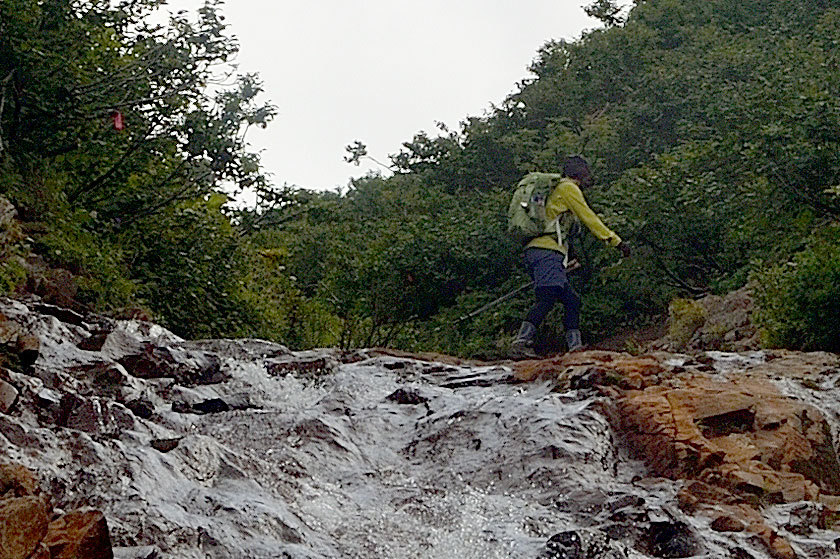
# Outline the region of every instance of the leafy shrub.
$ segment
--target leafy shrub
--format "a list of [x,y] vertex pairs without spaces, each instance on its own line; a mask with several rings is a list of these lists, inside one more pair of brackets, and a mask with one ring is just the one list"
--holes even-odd
[[22,257],[25,253],[26,247],[20,227],[14,218],[15,212],[14,208],[7,199],[0,195],[0,294],[5,295],[11,293],[25,281],[26,275]]
[[705,312],[702,306],[696,301],[688,299],[679,298],[672,301],[669,307],[669,317],[668,338],[678,347],[685,347],[691,339],[695,332],[704,325],[706,319]]
[[307,298],[297,286],[297,278],[288,275],[283,261],[288,257],[284,251],[276,249],[257,250],[247,245],[245,273],[235,299],[247,309],[246,320],[233,334],[237,336],[255,337],[280,342],[294,349],[333,346],[337,345],[341,326],[339,319],[318,302]]
[[837,324],[840,317],[840,227],[834,226],[817,233],[806,250],[798,253],[787,263],[758,270],[754,275],[756,285],[755,298],[758,309],[754,319],[761,328],[764,343],[771,347],[784,347],[808,350],[840,351],[840,329]]
[[237,300],[238,281],[243,275],[244,256],[235,231],[220,209],[227,199],[224,195],[215,195],[206,200],[201,199],[185,201],[150,220],[139,222],[137,229],[123,240],[124,246],[131,247],[132,277],[136,278],[142,287],[139,294],[163,325],[184,338],[218,337],[227,336],[239,331],[248,319],[247,307]]
[[97,311],[106,311],[131,304],[137,288],[135,283],[130,280],[122,261],[123,252],[119,245],[108,241],[106,237],[95,234],[89,226],[93,219],[90,213],[80,210],[72,213],[56,209],[53,213],[53,219],[46,225],[46,232],[38,237],[34,245],[36,252],[44,257],[51,266],[69,270],[73,275],[78,291],[76,297],[79,302]]
[[21,257],[13,257],[0,262],[0,295],[8,295],[12,293],[22,285],[26,279],[26,270]]

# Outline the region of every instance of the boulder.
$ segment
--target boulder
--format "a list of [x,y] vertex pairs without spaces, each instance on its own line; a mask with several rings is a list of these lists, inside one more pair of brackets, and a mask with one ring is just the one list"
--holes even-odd
[[522,361],[514,364],[514,375],[517,380],[530,381],[539,378],[549,378],[570,381],[574,379],[593,379],[593,384],[615,384],[628,388],[641,388],[650,384],[667,369],[653,355],[633,356],[629,354],[595,350],[569,353],[546,360]]
[[119,361],[129,356],[142,354],[146,349],[147,343],[143,342],[136,334],[128,332],[123,329],[117,329],[109,331],[100,331],[81,341],[81,348],[90,351],[100,351],[104,357]]
[[0,497],[7,497],[11,496],[15,497],[36,496],[40,493],[38,483],[33,473],[28,469],[23,466],[16,464],[0,464]]
[[36,336],[28,334],[19,336],[15,345],[15,350],[19,357],[22,366],[25,368],[31,367],[36,361],[40,355],[41,347],[40,339]]
[[17,389],[12,385],[4,380],[0,379],[0,413],[8,413],[17,400],[19,394]]
[[761,346],[757,327],[753,323],[752,318],[754,307],[751,287],[746,286],[722,296],[709,295],[697,300],[675,300],[669,309],[668,334],[650,344],[651,347],[673,351],[689,350],[711,350],[744,351],[757,349]]
[[47,388],[42,388],[35,393],[34,402],[40,410],[42,410],[48,419],[47,421],[51,423],[56,423],[61,410],[61,400],[62,396],[60,392]]
[[769,381],[745,379],[723,381],[705,376],[689,377],[678,387],[655,386],[626,392],[618,401],[615,417],[631,447],[656,474],[671,478],[692,480],[684,486],[679,496],[680,505],[686,511],[703,513],[712,518],[711,529],[722,532],[747,530],[764,543],[773,558],[792,559],[796,556],[788,541],[767,525],[757,508],[766,504],[816,501],[822,494],[840,494],[840,466],[828,423],[820,411],[805,403],[782,395]]
[[223,382],[227,377],[221,371],[221,360],[214,354],[201,351],[191,351],[145,343],[140,351],[127,354],[119,358],[119,363],[123,365],[130,374],[136,377],[145,379],[162,378],[174,378],[178,383],[186,386],[212,384]]
[[49,509],[47,501],[41,496],[27,496],[25,497],[16,497],[0,500],[0,548],[3,552],[3,559],[25,559],[38,550],[40,542],[47,533],[49,522]]
[[2,313],[0,313],[0,344],[15,344],[19,336],[23,334],[23,328],[16,322],[8,318]]
[[76,298],[78,290],[73,273],[69,270],[61,268],[53,268],[41,257],[37,255],[29,255],[26,260],[26,265],[28,272],[26,291],[38,296],[45,304],[52,305],[56,308],[72,308],[78,305]]
[[0,558],[5,559],[109,559],[113,557],[107,523],[102,513],[94,510],[79,510],[64,515],[50,522],[53,512],[47,498],[42,495],[37,479],[29,469],[17,464],[0,464]]
[[43,543],[50,549],[51,559],[114,559],[107,521],[101,511],[91,510],[77,510],[68,513],[50,523]]
[[712,522],[710,526],[714,531],[721,532],[740,532],[746,530],[746,524],[742,519],[735,515],[726,513],[720,513]]
[[13,445],[23,448],[25,448],[39,445],[39,440],[36,434],[32,433],[30,428],[18,419],[10,415],[0,414],[0,434]]
[[38,337],[27,333],[21,324],[0,312],[0,345],[6,345],[11,352],[17,355],[21,365],[26,368],[31,366],[37,359],[40,354],[40,341]]
[[62,398],[56,423],[60,426],[82,431],[92,434],[106,434],[117,435],[124,430],[131,429],[135,426],[134,419],[130,411],[118,404],[97,398],[87,398],[74,394],[67,393]]
[[96,394],[113,398],[118,398],[122,387],[129,383],[129,375],[123,366],[118,363],[108,360],[96,360],[68,368],[68,372],[83,383],[88,393]]
[[635,450],[645,457],[650,467],[660,475],[675,478],[710,478],[744,497],[781,498],[785,503],[800,498],[815,499],[820,492],[840,494],[840,464],[831,437],[829,426],[821,412],[812,406],[781,395],[771,383],[758,380],[720,381],[702,377],[689,379],[682,388],[651,387],[641,391],[630,391],[618,403],[621,426]]
[[17,215],[17,212],[14,206],[8,199],[3,196],[0,196],[0,231],[6,231],[14,225],[14,221]]
[[331,373],[338,367],[338,362],[333,356],[317,352],[304,352],[303,355],[270,358],[265,360],[264,365],[269,374],[276,376],[283,376],[291,374],[305,376],[319,376]]

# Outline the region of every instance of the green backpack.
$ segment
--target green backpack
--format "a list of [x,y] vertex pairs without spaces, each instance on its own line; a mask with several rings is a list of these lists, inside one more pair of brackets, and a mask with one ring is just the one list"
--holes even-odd
[[548,234],[558,234],[558,243],[569,242],[579,234],[580,228],[577,218],[570,212],[564,212],[558,219],[550,223],[546,222],[546,203],[549,195],[563,177],[561,174],[532,172],[525,176],[516,186],[508,211],[508,230],[512,236],[524,244],[537,237]]
[[534,238],[553,231],[553,225],[546,223],[546,205],[547,199],[555,185],[562,179],[562,175],[558,174],[532,172],[525,176],[517,185],[508,210],[508,231],[523,244]]

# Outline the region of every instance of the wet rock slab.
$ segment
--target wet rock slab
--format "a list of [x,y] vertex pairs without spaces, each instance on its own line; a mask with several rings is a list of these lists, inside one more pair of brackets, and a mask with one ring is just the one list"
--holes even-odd
[[9,499],[32,498],[39,478],[53,509],[48,515],[50,533],[27,543],[29,559],[87,547],[128,559],[231,557],[276,558],[402,557],[639,559],[663,557],[762,559],[783,557],[822,558],[837,554],[836,442],[840,377],[836,356],[777,352],[630,355],[607,352],[584,352],[536,362],[488,364],[384,350],[291,352],[283,346],[257,340],[184,341],[154,324],[70,315],[26,303],[0,300],[0,313],[17,326],[6,330],[37,335],[38,359],[3,376],[19,393],[9,412],[0,415],[0,452],[38,474],[13,476],[3,491]]

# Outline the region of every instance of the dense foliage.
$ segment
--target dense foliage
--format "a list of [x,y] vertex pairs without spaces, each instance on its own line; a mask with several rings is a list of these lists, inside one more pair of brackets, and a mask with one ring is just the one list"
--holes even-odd
[[821,349],[840,353],[840,337],[837,320],[840,315],[840,227],[831,227],[821,231],[811,239],[806,249],[796,254],[790,261],[756,272],[757,297],[760,307],[760,321],[766,326],[764,331],[766,344],[775,347],[792,347],[811,350]]
[[250,249],[223,210],[222,189],[246,188],[272,194],[260,170],[258,157],[247,150],[243,134],[249,125],[265,125],[274,113],[274,107],[259,103],[260,84],[254,76],[227,76],[230,88],[210,87],[218,69],[236,52],[236,43],[226,36],[216,2],[208,2],[193,22],[180,13],[165,26],[146,23],[160,0],[66,2],[62,0],[1,0],[0,13],[0,193],[14,201],[35,252],[52,267],[68,269],[75,277],[74,298],[77,304],[102,311],[147,306],[157,318],[186,336],[249,333],[255,321],[252,299],[243,285],[261,259]]
[[[485,116],[465,119],[460,129],[418,134],[391,157],[392,176],[371,175],[352,181],[344,194],[272,188],[260,173],[258,157],[248,151],[242,135],[249,125],[265,125],[275,110],[257,100],[261,88],[256,76],[239,77],[234,88],[207,95],[212,69],[235,52],[215,3],[208,3],[195,24],[178,15],[166,28],[142,23],[159,1],[83,2],[0,0],[0,192],[15,201],[27,225],[35,252],[77,275],[78,301],[102,311],[141,305],[184,336],[253,335],[284,341],[294,347],[384,345],[486,356],[497,355],[531,302],[526,290],[474,316],[470,313],[527,282],[517,249],[505,235],[504,213],[512,185],[529,170],[555,171],[564,154],[581,153],[592,162],[597,184],[586,196],[607,224],[635,247],[633,258],[623,261],[589,235],[579,243],[584,267],[572,280],[584,297],[584,334],[590,341],[665,314],[672,299],[729,290],[754,280],[767,342],[778,346],[837,349],[840,189],[840,1],[637,0],[631,5],[599,0],[585,9],[605,24],[575,41],[549,41],[529,67],[533,76]],[[238,212],[227,211],[220,193],[227,187],[257,190],[260,207]],[[545,349],[554,349],[560,321],[551,316],[540,335]],[[363,143],[349,147],[351,162],[367,156]],[[8,287],[20,273],[17,267],[2,283]],[[117,114],[128,122],[126,130],[116,130]]]

